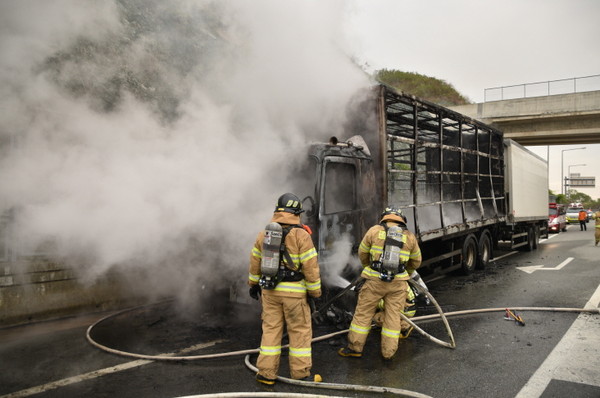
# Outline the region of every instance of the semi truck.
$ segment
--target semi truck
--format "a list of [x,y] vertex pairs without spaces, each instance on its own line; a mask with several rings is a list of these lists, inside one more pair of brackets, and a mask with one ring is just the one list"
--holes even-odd
[[296,186],[306,210],[303,220],[313,231],[313,239],[320,256],[321,268],[327,271],[328,264],[340,258],[338,242],[346,242],[346,248],[355,254],[366,229],[377,223],[385,205],[402,208],[409,229],[417,235],[424,260],[419,272],[425,275],[461,270],[468,274],[487,265],[500,244],[523,250],[535,250],[541,236],[548,234],[548,178],[546,161],[512,140],[505,139],[499,130],[444,107],[379,84],[360,93],[350,105],[348,121],[339,137],[331,137],[327,143],[312,143],[308,150],[308,160],[296,174],[304,177]]

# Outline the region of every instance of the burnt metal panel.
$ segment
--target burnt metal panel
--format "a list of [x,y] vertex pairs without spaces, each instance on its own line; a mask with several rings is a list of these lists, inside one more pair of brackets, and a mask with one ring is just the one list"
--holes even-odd
[[505,220],[504,189],[503,134],[498,130],[443,107],[394,90],[382,85],[384,98],[381,105],[386,107],[381,125],[386,131],[384,162],[386,170],[387,203],[405,208],[409,221],[409,227],[423,240],[460,233],[485,225],[489,225]]

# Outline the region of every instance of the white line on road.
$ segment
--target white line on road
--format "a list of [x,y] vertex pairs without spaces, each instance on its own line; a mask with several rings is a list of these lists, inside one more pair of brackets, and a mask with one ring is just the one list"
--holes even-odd
[[518,269],[525,272],[530,274],[536,271],[541,270],[552,271],[556,271],[561,269],[566,265],[571,262],[574,258],[573,257],[569,257],[561,263],[555,267],[551,268],[544,268],[544,265],[539,265],[520,267],[515,267]]
[[[552,379],[596,386],[600,387],[600,316],[596,314],[587,314],[580,314],[558,344],[521,390],[515,398],[536,398],[541,396]],[[600,285],[586,305],[585,309],[598,308],[600,301]]]
[[[113,373],[137,367],[154,362],[153,360],[137,360],[106,368],[63,379],[42,385],[0,396],[0,398],[16,398],[25,397],[43,392],[83,381],[92,379]],[[221,341],[222,340],[195,345],[173,353],[158,354],[164,356],[172,356],[176,354],[180,354],[194,351],[211,346],[212,346]]]
[[517,253],[518,253],[517,251],[513,251],[511,252],[510,252],[498,257],[496,257],[490,260],[490,262],[494,262],[501,259]]

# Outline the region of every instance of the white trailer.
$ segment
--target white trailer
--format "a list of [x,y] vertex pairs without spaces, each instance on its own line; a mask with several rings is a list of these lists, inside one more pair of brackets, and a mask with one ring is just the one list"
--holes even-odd
[[505,180],[505,190],[507,209],[506,227],[503,235],[506,240],[511,240],[513,248],[524,246],[528,251],[537,248],[537,243],[541,234],[547,235],[548,201],[548,167],[546,161],[514,141],[509,139],[504,139]]

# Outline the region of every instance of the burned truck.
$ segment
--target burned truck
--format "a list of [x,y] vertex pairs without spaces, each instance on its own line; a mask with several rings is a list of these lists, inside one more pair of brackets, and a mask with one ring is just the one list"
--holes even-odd
[[337,257],[335,246],[340,240],[348,242],[347,248],[355,254],[363,235],[370,226],[378,222],[383,206],[393,205],[401,208],[407,218],[407,226],[417,235],[423,255],[422,274],[438,274],[460,269],[469,274],[476,268],[484,268],[493,257],[493,251],[501,244],[525,250],[535,250],[541,235],[547,235],[547,201],[548,183],[547,162],[510,139],[504,139],[501,131],[441,106],[397,91],[384,85],[377,85],[362,93],[349,114],[353,115],[345,130],[346,138],[331,137],[330,142],[313,144],[309,148],[309,163],[304,172],[308,178],[299,192],[304,198],[304,222],[310,226],[323,269]]

